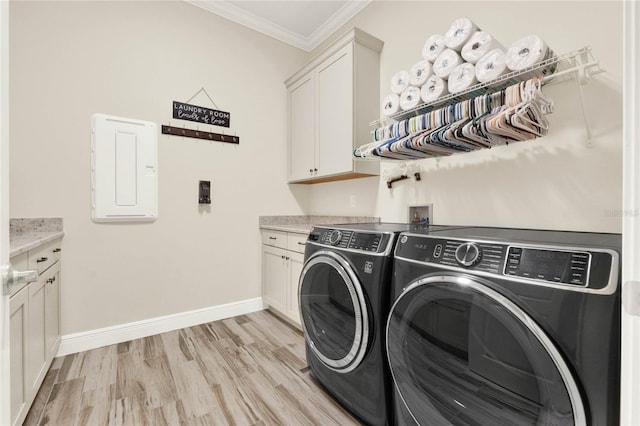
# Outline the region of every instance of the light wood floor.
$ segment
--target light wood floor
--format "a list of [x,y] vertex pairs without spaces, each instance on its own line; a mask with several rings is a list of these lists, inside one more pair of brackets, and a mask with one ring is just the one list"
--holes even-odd
[[355,425],[359,424],[322,390],[307,372],[302,334],[267,311],[254,313],[70,355],[55,359],[24,425],[31,425],[274,425]]

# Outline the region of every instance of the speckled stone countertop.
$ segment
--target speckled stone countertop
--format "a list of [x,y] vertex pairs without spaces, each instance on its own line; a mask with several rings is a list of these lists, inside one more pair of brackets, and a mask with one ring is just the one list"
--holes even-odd
[[19,255],[43,244],[61,237],[64,235],[63,228],[63,218],[16,218],[10,220],[10,258]]
[[351,223],[375,223],[380,222],[380,217],[352,216],[315,216],[259,216],[259,228],[263,229],[304,234],[309,234],[313,225],[328,224]]

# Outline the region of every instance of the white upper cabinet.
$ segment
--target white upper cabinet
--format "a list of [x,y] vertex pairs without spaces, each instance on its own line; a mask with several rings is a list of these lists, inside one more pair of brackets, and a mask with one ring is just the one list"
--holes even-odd
[[288,146],[289,162],[288,178],[290,183],[314,183],[375,175],[379,174],[379,164],[354,160],[353,153],[354,148],[368,142],[370,138],[369,124],[379,116],[379,55],[383,42],[357,29],[353,29],[286,81],[288,92]]
[[289,145],[289,157],[297,159],[289,163],[289,180],[295,180],[308,178],[313,172],[315,164],[315,80],[312,74],[308,74],[289,88],[288,102],[289,106],[289,113],[288,117],[289,123],[296,123],[296,125],[289,125],[290,134],[289,139],[297,143]]

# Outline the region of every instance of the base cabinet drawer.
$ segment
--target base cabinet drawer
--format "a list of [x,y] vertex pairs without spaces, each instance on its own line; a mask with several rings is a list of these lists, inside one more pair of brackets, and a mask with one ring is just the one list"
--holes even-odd
[[306,245],[306,241],[308,237],[308,235],[289,233],[287,235],[287,248],[288,250],[304,254]]
[[52,249],[53,243],[47,243],[42,246],[33,250],[29,251],[29,269],[34,269],[41,273],[50,267],[54,263],[53,248]]
[[264,230],[266,231],[262,231],[262,244],[265,245],[287,249],[287,233],[283,232],[275,231],[270,231]]

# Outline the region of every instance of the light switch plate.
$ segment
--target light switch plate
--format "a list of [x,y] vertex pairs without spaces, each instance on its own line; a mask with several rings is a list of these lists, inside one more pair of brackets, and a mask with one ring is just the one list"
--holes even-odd
[[211,185],[210,181],[199,180],[199,204],[211,204],[210,191]]

